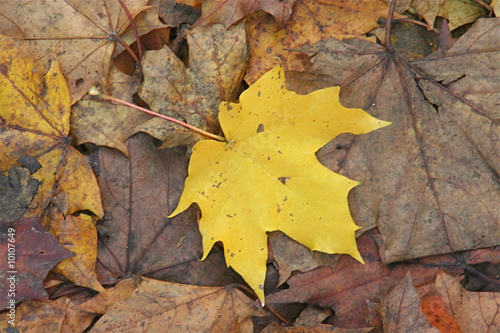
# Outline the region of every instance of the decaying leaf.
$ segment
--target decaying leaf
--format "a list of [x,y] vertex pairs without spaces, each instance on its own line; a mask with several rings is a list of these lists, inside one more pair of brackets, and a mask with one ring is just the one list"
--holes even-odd
[[433,327],[421,310],[421,302],[414,286],[409,272],[403,280],[382,300],[378,309],[382,319],[384,332],[411,332],[434,333],[439,333],[440,331]]
[[279,270],[279,285],[285,283],[293,272],[297,270],[304,272],[308,271],[320,266],[330,266],[333,270],[339,258],[339,255],[334,255],[316,251],[310,251],[310,249],[291,239],[281,232],[277,231],[269,234],[269,242],[273,252],[273,258],[276,263]]
[[62,260],[54,269],[54,272],[61,273],[71,281],[77,285],[91,288],[100,292],[105,290],[97,280],[95,273],[95,265],[97,257],[97,231],[92,217],[86,214],[79,214],[78,216],[68,215],[65,217],[56,209],[50,206],[49,211],[44,224],[65,248],[76,254],[75,257]]
[[302,96],[286,90],[283,68],[278,66],[264,76],[240,96],[240,103],[221,103],[219,119],[228,143],[211,140],[201,141],[194,146],[189,168],[189,174],[178,207],[170,216],[174,216],[185,210],[195,201],[200,207],[203,214],[199,224],[203,240],[204,259],[216,241],[223,241],[227,265],[235,269],[256,292],[260,300],[264,302],[264,285],[267,255],[267,232],[279,230],[313,250],[329,253],[346,253],[362,261],[356,246],[354,231],[358,229],[351,217],[347,201],[347,195],[357,182],[332,172],[318,162],[314,154],[320,148],[341,133],[348,132],[356,134],[366,133],[389,124],[374,118],[362,110],[344,108],[338,101],[339,87],[326,89]]
[[19,159],[25,156],[30,156],[36,159],[42,167],[31,176],[40,181],[39,189],[26,213],[30,216],[39,216],[56,196],[59,209],[65,214],[71,214],[80,210],[89,210],[99,216],[103,215],[98,185],[91,169],[84,157],[72,146],[69,136],[70,98],[66,82],[61,72],[57,61],[53,61],[49,72],[44,77],[29,59],[21,57],[25,49],[9,38],[0,35],[0,169],[7,170],[13,165],[19,165]]
[[[334,271],[329,267],[321,267],[311,271],[303,273],[295,272],[287,282],[289,289],[280,291],[267,297],[268,303],[280,303],[299,302],[331,307],[336,313],[332,324],[341,327],[363,327],[375,325],[370,319],[367,301],[378,302],[403,279],[409,270],[413,279],[414,285],[419,286],[432,283],[437,273],[444,271],[455,273],[460,267],[454,255],[440,255],[396,264],[389,266],[383,263],[379,255],[377,244],[380,235],[373,229],[360,236],[357,241],[361,255],[367,263],[363,266],[348,256],[342,256],[336,266]],[[475,257],[475,251],[471,253],[471,257]]]
[[31,202],[38,189],[39,184],[38,180],[31,178],[29,170],[18,166],[12,166],[8,172],[8,176],[0,175],[0,193],[3,193],[0,197],[0,223],[7,222],[12,222],[22,217],[26,211],[28,206]]
[[[43,280],[47,274],[59,261],[73,256],[72,252],[64,248],[54,237],[50,232],[41,226],[39,218],[24,218],[9,224],[0,224],[0,253],[5,254],[5,259],[0,262],[0,294],[5,296],[0,298],[0,309],[5,309],[9,303],[9,298],[6,297],[11,287],[9,277],[14,274],[15,286],[13,291],[15,294],[14,301],[20,302],[29,298],[41,298],[48,297],[43,287]],[[7,250],[13,246],[15,249],[15,259],[9,260],[6,254],[13,253]]]
[[[116,37],[123,33],[130,23],[128,17],[118,1],[101,0],[97,1],[80,1],[56,0],[45,3],[27,0],[19,1],[1,0],[0,4],[2,11],[2,19],[11,24],[0,25],[0,34],[21,39],[26,47],[26,55],[36,60],[36,65],[39,71],[44,72],[48,70],[50,57],[53,52],[58,54],[63,74],[66,76],[71,93],[71,105],[77,101],[88,92],[90,86],[99,84],[106,89],[107,85],[106,79],[110,64],[110,58],[114,48]],[[147,0],[123,0],[133,17],[147,8]]]
[[19,306],[16,310],[16,317],[13,323],[16,325],[12,325],[6,320],[2,320],[0,323],[0,330],[4,332],[15,332],[38,333],[47,333],[62,332],[62,329],[66,314],[68,309],[69,299],[65,297],[62,297],[54,301],[44,300],[28,300]]
[[[387,16],[388,6],[379,0],[359,1],[344,1],[328,0],[324,1],[312,0],[298,0],[295,5],[293,12],[290,18],[283,27],[279,26],[274,18],[261,12],[253,15],[248,21],[246,26],[247,34],[252,56],[245,77],[246,83],[251,84],[266,72],[277,65],[276,56],[281,60],[286,70],[304,71],[309,60],[296,50],[332,36],[339,39],[352,37],[361,35],[379,26],[377,22],[379,18]],[[398,13],[395,17],[400,17]]]
[[[376,224],[384,239],[383,258],[385,262],[393,262],[441,253],[446,253],[498,245],[500,240],[500,185],[497,174],[500,167],[499,108],[495,103],[498,99],[498,66],[500,62],[497,33],[499,18],[480,20],[443,56],[430,55],[427,59],[410,62],[400,54],[374,44],[357,40],[340,41],[333,39],[322,41],[307,50],[307,54],[314,57],[311,72],[325,81],[342,87],[341,101],[350,107],[361,107],[378,117],[395,122],[387,131],[378,131],[368,137],[343,137],[345,149],[333,151],[329,157],[340,173],[363,182],[352,194],[353,214],[363,227],[370,228]],[[439,68],[444,71],[438,75]]]
[[283,0],[279,1],[257,0],[244,0],[240,1],[224,0],[212,0],[208,1],[204,1],[202,5],[202,14],[196,25],[207,25],[213,23],[223,23],[227,28],[242,18],[260,10],[264,11],[272,15],[275,19],[279,27],[282,27],[288,19],[292,13],[292,9],[296,0]]
[[236,278],[236,274],[225,267],[222,253],[216,253],[207,261],[200,262],[201,252],[201,238],[197,227],[195,210],[172,219],[165,218],[180,196],[187,171],[187,160],[185,148],[159,149],[155,146],[154,139],[143,133],[138,133],[126,141],[126,146],[131,155],[127,158],[117,150],[101,147],[99,151],[100,174],[99,180],[106,217],[98,222],[99,246],[98,256],[101,267],[99,276],[107,276],[104,280],[109,281],[133,275],[144,275],[158,279],[167,279],[174,282],[219,286],[242,281]]
[[[128,151],[126,147],[125,140],[137,132],[137,126],[152,118],[151,116],[132,108],[121,105],[117,105],[107,101],[100,101],[89,99],[83,99],[72,106],[71,121],[71,133],[77,145],[88,142],[91,142],[97,145],[102,145],[118,149],[128,157]],[[140,77],[136,76],[128,76],[114,68],[110,71],[109,80],[112,96],[124,100],[128,102],[132,102],[132,97],[140,84]]]
[[253,327],[250,316],[266,314],[263,310],[256,306],[253,301],[236,288],[230,286],[225,288],[217,287],[202,287],[170,283],[147,278],[143,278],[143,280],[135,291],[126,299],[112,306],[96,324],[90,332],[119,332],[139,330],[153,332],[177,332],[181,331],[192,332],[253,332]]
[[436,278],[435,286],[444,302],[445,307],[463,332],[496,332],[500,331],[500,294],[493,292],[472,292],[466,291],[456,279],[446,273],[441,273]]
[[[189,48],[189,66],[185,67],[181,60],[167,47],[157,51],[150,51],[145,54],[143,66],[145,80],[138,92],[141,98],[149,104],[154,111],[179,119],[197,127],[215,133],[220,131],[217,119],[217,108],[221,101],[235,100],[248,57],[246,43],[245,30],[242,24],[227,29],[219,24],[206,27],[194,28],[187,33]],[[160,118],[154,118],[137,128],[164,142],[162,148],[171,147],[188,142],[198,141],[199,137],[191,131]]]

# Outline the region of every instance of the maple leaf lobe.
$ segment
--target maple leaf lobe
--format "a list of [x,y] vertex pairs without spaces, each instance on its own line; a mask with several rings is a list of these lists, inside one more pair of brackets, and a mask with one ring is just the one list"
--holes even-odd
[[279,230],[311,249],[329,253],[346,253],[363,262],[357,249],[354,232],[358,229],[350,214],[347,199],[348,192],[359,183],[331,171],[317,160],[315,152],[338,135],[345,132],[360,134],[390,124],[375,119],[362,110],[344,108],[339,102],[339,86],[314,92],[308,95],[299,95],[286,89],[283,67],[279,66],[266,74],[240,96],[240,103],[220,103],[219,119],[228,143],[205,140],[197,143],[194,148],[189,167],[189,174],[178,207],[169,217],[179,214],[195,201],[203,212],[198,226],[203,237],[204,260],[217,240],[224,244],[227,265],[233,267],[256,292],[260,300],[264,302],[264,292],[259,286],[264,285],[267,255],[267,232]]

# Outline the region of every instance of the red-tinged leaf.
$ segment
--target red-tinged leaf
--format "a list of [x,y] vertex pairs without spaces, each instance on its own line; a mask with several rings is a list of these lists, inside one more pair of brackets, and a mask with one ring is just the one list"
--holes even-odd
[[[266,297],[268,303],[300,302],[332,307],[336,314],[333,324],[340,327],[362,327],[371,326],[375,323],[365,321],[370,316],[366,301],[378,302],[393,288],[397,285],[409,271],[413,277],[414,285],[419,286],[433,282],[437,273],[441,271],[455,273],[460,269],[461,265],[457,260],[455,255],[442,255],[413,260],[388,266],[383,263],[378,253],[379,251],[375,238],[381,237],[374,229],[367,232],[357,239],[358,247],[365,262],[365,266],[346,256],[341,257],[334,272],[328,267],[323,267],[304,273],[296,273],[287,281],[290,288]],[[474,251],[470,255],[474,257]]]
[[260,10],[264,11],[272,15],[276,21],[279,27],[282,27],[286,22],[292,13],[292,9],[296,0],[282,0],[278,1],[260,0],[241,0],[237,1],[231,0],[209,0],[202,3],[202,15],[195,25],[207,25],[215,23],[221,23],[228,27],[248,15]]
[[442,333],[463,333],[450,315],[445,306],[443,300],[435,290],[424,295],[421,299],[421,305],[422,311],[433,326],[437,328]]
[[437,276],[435,285],[442,299],[447,310],[463,332],[500,332],[500,294],[492,292],[472,292],[466,291],[456,279],[446,273],[442,273]]
[[[34,299],[48,297],[43,287],[43,280],[51,269],[61,260],[73,256],[72,252],[64,248],[54,237],[50,232],[41,226],[39,218],[23,218],[11,224],[0,224],[0,252],[3,259],[0,263],[0,294],[3,295],[0,299],[0,308],[4,309],[9,305],[9,300],[14,299],[17,303],[32,297]],[[8,254],[15,254],[15,258],[13,261]],[[14,293],[11,297],[8,293]],[[12,288],[12,281],[14,285]]]

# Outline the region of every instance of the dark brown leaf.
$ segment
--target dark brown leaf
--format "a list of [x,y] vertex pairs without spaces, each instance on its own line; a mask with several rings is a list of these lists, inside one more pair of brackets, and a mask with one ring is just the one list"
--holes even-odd
[[3,193],[0,197],[0,222],[12,222],[22,217],[26,211],[27,207],[31,202],[38,189],[39,181],[31,178],[30,173],[28,169],[16,166],[10,168],[7,176],[0,174],[0,193]]
[[[499,108],[494,105],[499,93],[498,76],[478,73],[497,73],[500,62],[499,39],[493,37],[498,18],[479,22],[455,44],[445,57],[435,58],[431,55],[426,61],[409,62],[400,54],[367,42],[352,40],[342,42],[332,39],[317,43],[306,51],[310,56],[315,55],[311,72],[342,87],[341,102],[348,107],[361,107],[379,119],[393,121],[392,125],[367,136],[343,136],[341,144],[345,149],[333,149],[338,142],[332,143],[328,158],[323,158],[322,162],[343,174],[363,183],[352,191],[352,213],[356,221],[367,229],[377,225],[383,237],[386,249],[382,257],[386,263],[430,255],[499,245],[500,239],[500,185],[498,181],[499,159]],[[431,66],[444,69],[440,76],[432,71]],[[451,83],[465,75],[461,82]],[[434,80],[443,80],[442,85]]]

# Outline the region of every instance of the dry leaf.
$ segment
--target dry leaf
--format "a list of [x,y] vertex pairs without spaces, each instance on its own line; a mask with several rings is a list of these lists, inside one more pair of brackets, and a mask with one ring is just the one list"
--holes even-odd
[[26,214],[30,216],[39,216],[53,199],[57,197],[58,208],[65,214],[71,214],[80,210],[89,210],[99,216],[103,215],[98,185],[91,169],[84,157],[72,146],[69,136],[70,99],[66,82],[60,70],[58,63],[54,60],[48,73],[43,77],[30,59],[20,57],[25,50],[10,38],[0,36],[0,150],[1,154],[0,169],[8,170],[12,165],[19,165],[19,159],[26,155],[34,157],[42,167],[31,176],[40,181],[39,189]]
[[[305,273],[294,273],[291,278],[287,281],[289,288],[278,292],[267,297],[268,303],[282,303],[299,302],[331,307],[336,313],[332,324],[341,327],[360,327],[373,326],[377,323],[370,322],[369,311],[366,301],[378,302],[403,279],[409,270],[416,286],[432,283],[437,273],[444,271],[451,273],[459,272],[462,264],[454,255],[443,255],[409,261],[388,266],[382,262],[376,240],[381,237],[374,229],[367,232],[360,236],[357,241],[360,252],[366,264],[362,265],[348,256],[342,256],[338,262],[334,271],[329,267],[321,267]],[[471,252],[470,258],[475,257],[475,252]]]
[[339,87],[326,89],[302,96],[286,90],[283,68],[279,65],[260,79],[240,96],[240,103],[221,103],[219,118],[228,143],[211,140],[201,141],[194,146],[189,168],[189,174],[178,207],[170,216],[174,216],[185,210],[195,201],[200,207],[203,214],[199,224],[203,240],[204,259],[216,241],[223,241],[227,265],[235,269],[255,291],[264,304],[264,285],[267,256],[267,232],[279,230],[313,250],[329,253],[346,253],[362,261],[356,246],[354,231],[358,229],[351,217],[347,203],[347,195],[356,182],[332,172],[319,163],[313,153],[341,133],[348,132],[356,134],[365,133],[390,124],[374,118],[362,110],[344,108],[338,101]]
[[411,332],[434,333],[439,333],[440,331],[433,327],[421,310],[421,302],[416,290],[413,285],[413,281],[409,272],[403,280],[383,299],[378,309],[382,319],[384,332]]
[[444,273],[437,275],[435,285],[440,295],[444,302],[446,308],[460,328],[464,332],[500,332],[500,318],[499,314],[500,308],[500,294],[493,292],[468,292],[450,275]]
[[[184,121],[199,128],[215,133],[220,131],[217,119],[217,108],[221,101],[235,100],[244,70],[247,58],[247,49],[244,29],[242,25],[235,26],[228,30],[221,25],[211,25],[213,26],[195,28],[188,32],[189,56],[189,67],[185,67],[181,60],[167,47],[157,51],[150,51],[146,53],[143,64],[145,80],[139,90],[140,97],[150,105],[152,109],[158,112]],[[193,132],[160,118],[154,118],[136,128],[143,131],[163,141],[163,148],[199,140],[199,136],[193,134]]]
[[0,197],[0,223],[8,222],[12,222],[22,217],[26,211],[28,206],[31,202],[38,189],[39,185],[38,180],[31,178],[29,170],[18,166],[12,166],[8,172],[8,176],[0,175],[0,193],[3,193]]
[[233,287],[222,288],[218,287],[201,287],[171,283],[145,278],[136,290],[126,299],[110,307],[92,329],[91,333],[104,332],[144,331],[155,332],[177,332],[181,331],[194,332],[217,332],[226,333],[253,332],[250,316],[263,315],[264,311],[254,304],[252,300]]
[[42,333],[48,333],[61,332],[70,300],[65,296],[54,301],[44,300],[39,301],[35,300],[28,300],[20,305],[16,310],[15,325],[10,325],[7,320],[0,321],[0,330],[4,332]]
[[[395,122],[386,130],[376,132],[368,137],[345,136],[341,144],[346,149],[336,150],[333,142],[329,165],[335,165],[334,170],[363,183],[352,192],[353,216],[363,227],[370,228],[376,223],[384,239],[386,249],[383,254],[384,262],[393,262],[441,253],[446,253],[498,245],[500,240],[500,209],[500,185],[497,178],[500,167],[499,110],[494,101],[498,99],[498,76],[493,74],[500,63],[499,39],[495,37],[499,19],[480,20],[442,58],[431,55],[425,60],[410,62],[398,53],[394,53],[380,46],[358,40],[340,41],[332,39],[320,42],[306,51],[310,56],[315,55],[311,72],[332,84],[342,85],[342,102],[349,106],[361,107],[380,118]],[[437,76],[433,66],[443,68],[443,76]]]
[[281,28],[272,16],[261,13],[257,13],[248,20],[246,30],[252,56],[245,77],[246,83],[251,84],[266,72],[277,65],[277,56],[287,70],[303,71],[308,63],[308,59],[296,51],[303,47],[311,45],[317,41],[331,37],[342,39],[361,35],[379,26],[377,20],[381,17],[387,17],[388,6],[379,0],[366,0],[346,1],[328,0],[324,1],[312,0],[298,0],[295,5],[292,15],[287,23]]
[[[119,2],[103,0],[95,1],[80,1],[58,0],[47,2],[24,0],[20,1],[2,0],[0,4],[2,11],[2,18],[13,25],[0,25],[0,34],[21,39],[26,47],[25,55],[35,59],[38,70],[45,73],[49,67],[49,62],[52,53],[58,54],[62,72],[66,77],[71,95],[71,104],[73,104],[86,94],[92,85],[101,85],[104,89],[108,88],[106,80],[110,65],[110,57],[113,52],[116,36],[122,34],[129,25],[129,20]],[[125,4],[133,17],[146,8],[147,0],[123,0]]]
[[65,217],[56,209],[51,206],[50,211],[42,224],[50,230],[51,232],[65,248],[76,254],[75,257],[62,260],[54,269],[54,272],[63,274],[71,281],[77,285],[90,288],[100,292],[105,290],[97,280],[95,273],[95,265],[97,257],[97,231],[92,217],[82,213],[77,216],[69,215]]
[[208,261],[200,262],[201,252],[201,238],[197,227],[195,210],[173,219],[167,219],[166,215],[170,212],[180,196],[187,171],[187,158],[185,148],[159,149],[155,145],[154,139],[143,133],[139,133],[129,139],[126,143],[130,155],[128,159],[118,151],[104,147],[99,148],[99,157],[100,173],[99,180],[106,217],[98,222],[99,242],[98,258],[101,266],[98,270],[101,281],[110,281],[132,275],[144,275],[158,279],[201,285],[225,285],[243,281],[234,278],[238,275],[226,268],[222,253],[214,253]]
[[286,22],[292,13],[292,9],[296,1],[297,0],[283,0],[279,1],[257,0],[244,0],[240,1],[226,0],[212,0],[208,1],[204,1],[202,5],[202,13],[200,18],[196,23],[197,26],[202,25],[207,25],[217,23],[223,23],[227,28],[244,17],[260,10],[264,11],[272,15],[276,21],[279,27],[282,27]]
[[[91,142],[97,145],[102,145],[118,149],[128,157],[128,151],[126,147],[125,140],[137,132],[136,127],[150,119],[150,115],[132,108],[121,105],[117,105],[106,101],[99,101],[88,99],[82,99],[72,107],[71,120],[71,124],[72,136],[75,137],[75,144],[79,145],[87,142]],[[109,78],[112,96],[132,103],[132,97],[140,84],[140,77],[136,76],[129,76],[113,68],[110,73]]]

